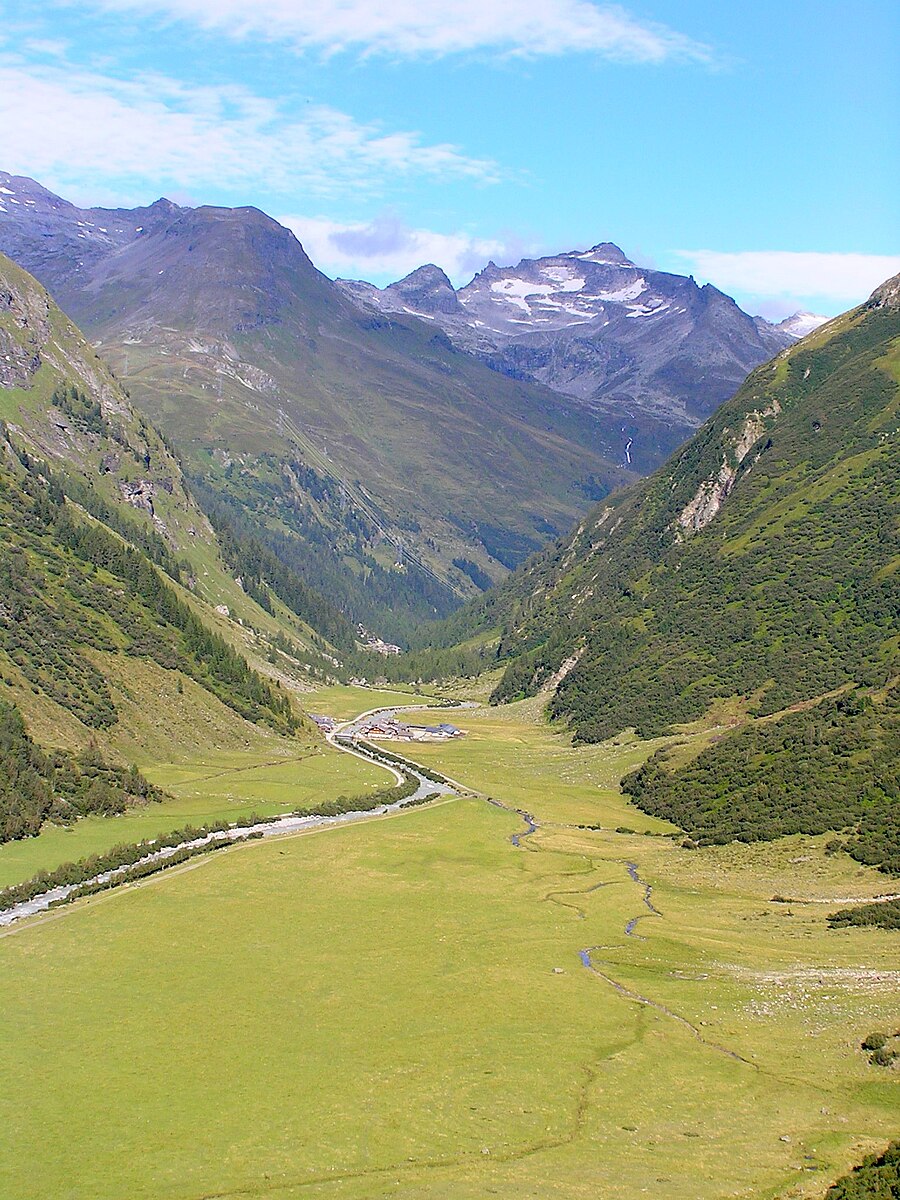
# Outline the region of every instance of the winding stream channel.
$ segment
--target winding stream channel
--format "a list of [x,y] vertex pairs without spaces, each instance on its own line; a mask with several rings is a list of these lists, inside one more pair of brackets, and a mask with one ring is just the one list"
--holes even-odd
[[[406,757],[391,755],[364,741],[368,720],[395,718],[398,712],[420,711],[428,706],[417,705],[386,709],[374,709],[336,726],[325,738],[336,749],[373,762],[392,773],[397,783],[404,783],[404,773],[417,779],[417,791],[401,800],[369,810],[350,812],[335,816],[307,815],[287,815],[249,825],[237,826],[148,853],[144,858],[98,875],[81,883],[56,887],[0,913],[0,928],[40,913],[63,901],[79,888],[115,881],[136,867],[164,861],[182,850],[235,843],[254,837],[264,839],[301,832],[316,827],[345,824],[395,812],[433,796],[480,795],[449,778],[432,779]],[[597,955],[607,947],[598,945],[582,948],[578,953],[582,966],[628,1000],[652,1008],[689,1030],[691,1034],[708,1048],[757,1070],[758,1066],[741,1055],[705,1037],[696,1025],[664,1004],[641,994],[607,973],[603,968],[611,965]],[[643,889],[642,902],[647,910],[628,919],[623,930],[627,937],[641,938],[635,931],[637,924],[650,916],[663,917],[651,899],[653,886],[641,877],[636,862],[622,861],[630,880]],[[529,812],[484,795],[479,796],[488,803],[521,818],[526,827],[508,837],[512,846],[523,850],[523,842],[541,830],[542,822]],[[582,920],[587,914],[576,904],[557,897],[585,895],[612,884],[612,880],[596,884],[582,891],[552,892],[545,898],[575,911]],[[580,828],[553,822],[553,828]]]
[[[629,987],[602,969],[610,964],[598,957],[597,953],[609,947],[597,945],[583,948],[578,953],[582,966],[622,996],[636,1003],[653,1009],[687,1029],[693,1037],[711,1050],[759,1071],[758,1065],[734,1051],[707,1038],[695,1024],[666,1005],[642,994]],[[638,923],[650,916],[663,917],[662,913],[651,900],[653,886],[640,876],[638,864],[627,860],[623,862],[630,880],[643,889],[642,902],[648,911],[629,918],[624,927],[625,936],[644,939],[634,931]],[[537,832],[542,824],[534,815],[522,809],[513,807],[493,798],[486,798],[492,805],[519,816],[525,822],[526,830],[511,834],[510,841],[514,847],[521,847],[523,841]],[[586,917],[584,910],[570,901],[558,897],[585,896],[604,887],[611,886],[614,881],[603,881],[582,890],[551,892],[544,898],[565,907],[572,909],[581,920]],[[553,828],[579,828],[554,822]]]
[[[138,868],[156,863],[161,863],[182,851],[207,847],[211,849],[253,838],[266,839],[300,832],[317,827],[345,824],[398,811],[405,807],[414,805],[431,795],[449,796],[458,794],[455,788],[446,783],[429,779],[417,769],[415,764],[404,761],[403,771],[417,780],[418,786],[414,793],[397,802],[367,810],[344,813],[336,816],[306,815],[288,815],[214,832],[171,846],[166,846],[150,852],[138,860],[104,872],[82,882],[58,886],[0,912],[0,927],[8,926],[21,919],[41,913],[61,903],[79,889],[114,883],[119,878],[126,883],[129,873]],[[355,727],[357,720],[338,726],[326,739],[339,750],[376,763],[393,774],[397,784],[404,782],[404,775],[393,762],[379,754],[377,749],[358,741]]]

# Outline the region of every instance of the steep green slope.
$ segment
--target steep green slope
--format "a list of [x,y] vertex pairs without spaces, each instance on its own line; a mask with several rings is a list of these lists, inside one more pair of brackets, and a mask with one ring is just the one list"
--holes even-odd
[[[686,845],[765,840],[793,833],[840,832],[830,846],[889,873],[900,873],[900,720],[898,706],[900,602],[897,574],[900,557],[900,279],[879,288],[867,304],[836,320],[759,370],[680,453],[655,475],[596,510],[569,539],[539,557],[481,604],[452,618],[445,630],[469,635],[480,621],[502,628],[496,657],[508,663],[492,698],[503,701],[547,689],[550,714],[568,721],[577,742],[602,741],[630,727],[649,737],[728,708],[720,736],[701,753],[670,745],[622,783],[643,810],[678,824],[692,836]],[[858,920],[889,925],[895,911],[874,907]],[[858,918],[841,912],[834,925]]]
[[797,833],[818,834],[831,830],[844,830],[845,837],[830,844],[832,850],[847,850],[854,859],[900,876],[900,686],[896,685],[885,693],[873,695],[858,690],[771,721],[755,721],[703,751],[692,763],[673,767],[670,754],[659,753],[622,783],[642,810],[669,820],[690,832],[698,844],[723,844],[734,840],[753,842]]
[[[247,545],[233,538],[223,546],[186,486],[177,460],[155,428],[133,407],[118,383],[36,281],[0,258],[0,513],[4,534],[0,549],[0,701],[16,705],[41,732],[40,741],[79,752],[96,740],[108,750],[116,742],[123,708],[130,712],[126,741],[133,752],[154,732],[158,713],[145,711],[154,690],[177,693],[186,712],[170,727],[170,752],[177,752],[176,728],[195,720],[220,725],[225,712],[233,732],[255,725],[290,736],[304,725],[285,688],[262,677],[284,674],[269,660],[289,661],[276,647],[299,648],[292,638],[313,637],[296,614],[319,602],[337,635],[345,633],[336,614],[285,571],[269,585],[266,558],[247,556]],[[232,574],[230,569],[249,568],[246,589]],[[165,676],[174,677],[177,686],[161,685]]]
[[109,686],[90,651],[145,657],[192,678],[243,717],[289,733],[299,726],[289,700],[266,683],[228,642],[204,623],[201,613],[180,596],[178,588],[149,557],[98,521],[90,520],[66,500],[63,488],[44,464],[22,451],[17,454],[4,436],[0,469],[0,507],[5,535],[0,551],[0,654],[29,684],[90,728],[105,729],[117,723],[117,711]]
[[756,714],[771,713],[846,684],[881,686],[897,671],[900,456],[897,449],[900,316],[895,290],[885,285],[867,305],[834,322],[752,374],[744,386],[664,469],[594,512],[569,540],[543,556],[507,588],[501,605],[507,615],[500,653],[512,659],[495,696],[500,700],[537,690],[568,657],[578,657],[555,691],[550,711],[570,720],[580,740],[599,740],[632,725],[645,735],[699,717],[716,698],[742,695]]

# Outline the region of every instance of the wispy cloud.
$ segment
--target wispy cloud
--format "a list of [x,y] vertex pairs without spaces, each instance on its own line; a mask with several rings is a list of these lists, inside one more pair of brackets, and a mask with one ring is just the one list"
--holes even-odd
[[264,180],[269,191],[295,193],[302,190],[325,195],[363,184],[376,195],[383,180],[417,176],[490,182],[498,178],[497,164],[468,156],[451,144],[427,144],[416,131],[386,131],[374,124],[364,124],[331,107],[306,105],[299,116],[241,86],[191,87],[161,75],[145,75],[125,81],[91,72],[26,64],[9,57],[0,61],[0,122],[4,169],[39,176],[54,183],[78,183],[90,175],[99,187],[127,187],[130,183],[153,180],[154,185],[199,190],[210,184],[241,187]]
[[317,49],[329,54],[347,51],[394,56],[439,56],[476,52],[538,56],[585,53],[625,63],[652,64],[670,60],[711,62],[711,49],[661,24],[639,20],[618,5],[593,3],[589,0],[434,0],[389,0],[378,4],[370,0],[268,0],[262,4],[248,4],[246,0],[69,0],[74,6],[88,9],[158,15],[241,38],[251,36],[292,43],[297,49]]
[[457,285],[465,282],[490,259],[505,263],[522,256],[527,248],[516,239],[480,238],[464,232],[444,233],[410,227],[394,214],[384,213],[367,223],[341,223],[322,216],[312,217],[296,215],[279,216],[280,222],[293,230],[316,265],[328,275],[361,278],[378,283],[390,282],[427,263],[439,265]]
[[829,301],[838,309],[863,301],[879,283],[900,271],[900,255],[880,255],[779,251],[723,252],[703,249],[677,251],[678,256],[690,264],[695,274],[724,290],[745,292],[761,298],[798,297],[814,297]]

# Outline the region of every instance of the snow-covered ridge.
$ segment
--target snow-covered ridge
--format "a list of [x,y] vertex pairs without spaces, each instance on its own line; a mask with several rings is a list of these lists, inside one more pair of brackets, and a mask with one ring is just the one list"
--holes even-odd
[[784,333],[799,340],[832,318],[825,316],[808,312],[798,312],[778,323],[775,327]]
[[458,291],[440,268],[427,264],[385,288],[346,280],[339,284],[349,299],[365,309],[419,318],[441,329],[454,345],[513,378],[534,381],[592,410],[609,450],[625,468],[644,469],[654,465],[736,389],[750,370],[785,348],[821,321],[806,314],[783,329],[743,312],[732,299],[711,285],[699,286],[693,278],[635,265],[615,243],[603,242],[588,249],[582,247],[501,267],[491,261]]
[[515,269],[490,267],[457,293],[460,305],[471,315],[478,315],[487,326],[501,333],[509,325],[523,326],[530,323],[536,328],[563,329],[571,325],[580,325],[608,315],[607,305],[620,306],[624,315],[643,316],[662,311],[663,299],[652,294],[645,276],[627,260],[615,261],[590,251],[586,255],[574,253],[543,260],[524,260]]

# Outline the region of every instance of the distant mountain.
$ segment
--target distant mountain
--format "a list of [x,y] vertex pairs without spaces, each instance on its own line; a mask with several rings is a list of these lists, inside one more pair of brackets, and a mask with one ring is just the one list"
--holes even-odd
[[487,578],[497,579],[569,524],[592,501],[628,479],[620,432],[544,386],[503,376],[457,348],[428,321],[361,311],[338,286],[317,271],[291,233],[256,209],[183,208],[163,200],[138,210],[77,209],[29,180],[0,174],[0,249],[34,272],[125,378],[136,400],[173,441],[207,510],[264,542],[311,585],[324,591],[350,618],[394,639],[415,622],[448,612]]
[[538,382],[573,400],[619,434],[624,461],[645,472],[661,460],[737,389],[749,371],[788,345],[798,334],[793,326],[777,327],[746,314],[728,297],[710,285],[699,287],[693,279],[638,267],[613,243],[602,243],[588,250],[520,261],[516,267],[501,268],[491,263],[457,292],[440,268],[429,264],[382,290],[361,282],[339,281],[346,294],[367,309],[416,317],[440,327],[455,344],[508,376]]
[[827,322],[830,318],[804,311],[799,311],[778,323],[775,328],[798,340]]

